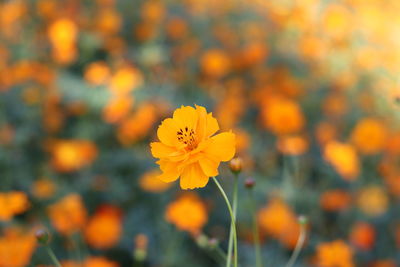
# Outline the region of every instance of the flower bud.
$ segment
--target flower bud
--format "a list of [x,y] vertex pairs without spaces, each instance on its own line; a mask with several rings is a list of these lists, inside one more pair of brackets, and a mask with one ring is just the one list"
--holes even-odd
[[249,189],[253,188],[254,187],[256,182],[255,182],[254,178],[250,177],[248,178],[246,178],[245,183],[245,187]]
[[42,229],[38,229],[35,233],[35,236],[38,242],[42,245],[46,245],[48,244],[50,239],[50,235],[46,229],[40,228]]
[[219,243],[218,239],[214,238],[210,238],[208,242],[209,247],[212,249],[216,248],[217,247]]
[[298,218],[298,222],[302,225],[306,225],[308,222],[308,218],[304,215],[300,215]]
[[208,244],[209,241],[207,236],[203,234],[200,234],[196,239],[196,243],[197,243],[199,247],[204,248],[206,248]]
[[236,174],[240,173],[242,169],[243,161],[240,157],[235,157],[237,158],[234,158],[230,161],[229,166],[231,171]]

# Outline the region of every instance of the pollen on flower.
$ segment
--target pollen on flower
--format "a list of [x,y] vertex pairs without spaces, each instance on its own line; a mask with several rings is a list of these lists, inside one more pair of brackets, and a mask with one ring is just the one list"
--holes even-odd
[[186,125],[186,127],[179,129],[179,131],[177,131],[177,135],[178,141],[186,145],[187,147],[187,149],[192,150],[196,147],[196,135],[193,129],[189,129]]

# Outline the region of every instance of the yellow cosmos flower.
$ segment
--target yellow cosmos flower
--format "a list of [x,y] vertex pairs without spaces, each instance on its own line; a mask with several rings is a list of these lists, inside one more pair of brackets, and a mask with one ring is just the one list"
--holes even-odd
[[176,180],[180,177],[180,185],[182,189],[191,189],[204,187],[208,183],[209,177],[218,175],[218,167],[221,161],[228,161],[234,157],[235,153],[235,135],[231,132],[226,132],[214,135],[219,129],[218,121],[203,107],[195,105],[195,108],[188,106],[183,106],[175,111],[172,118],[165,119],[158,128],[157,134],[160,141],[151,143],[151,151],[154,157],[159,158],[158,164],[163,173],[158,178],[165,182],[172,182]]

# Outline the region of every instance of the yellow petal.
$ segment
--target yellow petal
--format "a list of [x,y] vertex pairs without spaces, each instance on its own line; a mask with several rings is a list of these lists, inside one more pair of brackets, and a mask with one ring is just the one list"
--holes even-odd
[[180,129],[185,129],[185,127],[188,127],[188,129],[192,129],[196,131],[197,122],[198,118],[198,115],[196,111],[193,107],[189,106],[182,106],[182,107],[175,110],[173,114],[173,119],[178,127],[178,131]]
[[207,123],[206,136],[208,137],[214,134],[219,130],[219,126],[217,121],[212,115],[212,113],[208,113],[207,116]]
[[197,163],[192,163],[194,164],[187,165],[184,169],[181,175],[180,184],[181,188],[184,189],[191,189],[205,187],[208,182],[209,178],[202,170],[199,164]]
[[167,160],[162,159],[156,162],[159,164],[160,168],[161,169],[163,173],[157,177],[159,179],[165,182],[171,182],[177,180],[180,175],[181,175],[182,171],[182,167],[178,164]]
[[180,144],[177,138],[177,131],[179,130],[177,125],[173,119],[169,118],[166,118],[161,124],[158,129],[157,134],[158,137],[160,141],[166,145],[176,147],[178,147]]
[[166,145],[160,142],[153,142],[150,144],[151,148],[151,152],[154,158],[161,158],[168,157],[177,153],[176,149],[172,147]]
[[228,161],[234,157],[236,149],[235,136],[236,135],[231,132],[226,132],[219,134],[212,137],[208,140],[208,146],[202,151],[210,158],[214,160],[224,161]]
[[197,106],[196,104],[196,111],[198,115],[198,118],[196,130],[196,135],[198,142],[200,142],[206,137],[207,125],[207,113],[205,108],[201,106]]
[[201,168],[204,173],[205,174],[210,177],[213,176],[217,176],[218,174],[218,170],[219,162],[217,162],[208,158],[205,155],[199,159],[199,163]]

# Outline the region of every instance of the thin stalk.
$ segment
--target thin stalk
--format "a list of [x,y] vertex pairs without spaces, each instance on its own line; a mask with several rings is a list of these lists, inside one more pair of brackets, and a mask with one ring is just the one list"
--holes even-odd
[[[238,186],[238,174],[235,174],[234,177],[233,197],[233,206],[232,204],[234,220],[236,221],[237,210],[237,206]],[[230,230],[228,248],[227,263],[226,265],[227,267],[231,265],[232,256],[233,248],[233,225],[231,222]]]
[[[238,257],[237,252],[237,239],[236,226],[235,219],[231,205],[227,196],[223,189],[215,177],[212,177],[213,180],[217,186],[226,203],[231,219],[231,223],[233,226],[232,231],[233,229],[233,234],[234,252],[234,267],[237,267],[237,260]],[[225,265],[228,267],[229,267],[229,265]]]
[[49,256],[53,262],[56,266],[57,267],[62,267],[62,266],[55,255],[51,248],[48,246],[46,246],[47,254],[48,252]]
[[254,242],[255,246],[256,262],[256,267],[262,267],[262,261],[260,245],[259,229],[258,226],[256,214],[255,201],[254,197],[253,190],[251,187],[249,190],[250,206],[250,210],[252,214],[253,224],[252,226]]
[[306,226],[306,225],[301,223],[300,226],[300,234],[298,239],[294,250],[292,255],[290,259],[286,265],[286,267],[292,267],[297,259],[302,249],[307,235]]

